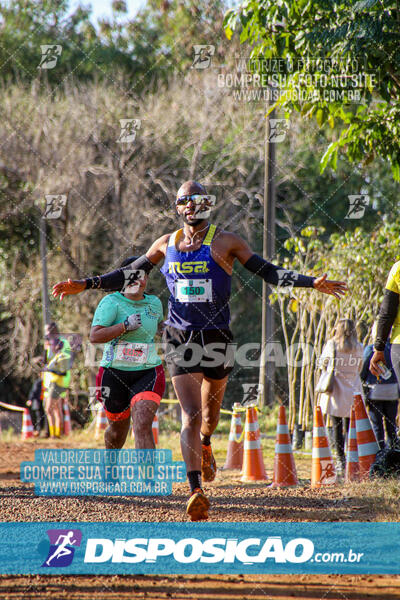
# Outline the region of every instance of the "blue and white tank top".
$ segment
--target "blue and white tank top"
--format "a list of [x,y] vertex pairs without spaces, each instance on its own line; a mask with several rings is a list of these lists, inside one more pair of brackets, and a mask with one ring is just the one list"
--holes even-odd
[[182,230],[178,230],[171,235],[166,253],[165,261],[161,269],[171,294],[168,304],[168,315],[166,323],[180,329],[189,330],[228,329],[230,320],[229,301],[231,289],[231,276],[215,262],[211,255],[211,243],[216,230],[216,225],[210,225],[201,247],[195,251],[178,251],[176,247],[176,238],[182,234]]

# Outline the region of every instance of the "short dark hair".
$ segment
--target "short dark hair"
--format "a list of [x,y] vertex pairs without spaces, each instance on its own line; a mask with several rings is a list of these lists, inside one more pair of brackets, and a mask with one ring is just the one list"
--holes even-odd
[[55,321],[49,322],[51,323],[46,324],[46,329],[47,329],[49,334],[58,334],[59,332],[59,330],[56,322]]

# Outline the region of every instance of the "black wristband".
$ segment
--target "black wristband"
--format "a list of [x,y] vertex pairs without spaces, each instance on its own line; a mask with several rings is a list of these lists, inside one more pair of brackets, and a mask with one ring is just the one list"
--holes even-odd
[[95,277],[85,279],[86,287],[86,289],[99,289],[101,286],[101,277],[99,276],[93,276]]

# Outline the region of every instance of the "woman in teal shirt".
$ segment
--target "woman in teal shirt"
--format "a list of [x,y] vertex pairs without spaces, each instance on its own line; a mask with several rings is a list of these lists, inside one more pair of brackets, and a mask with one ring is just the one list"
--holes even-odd
[[[161,301],[154,295],[145,294],[147,275],[143,272],[143,276],[123,293],[117,292],[105,296],[100,302],[94,314],[90,336],[91,343],[106,343],[96,380],[97,398],[104,406],[109,425],[105,431],[105,445],[107,449],[119,449],[123,447],[129,430],[131,412],[135,439],[135,448],[155,448],[151,425],[165,389],[165,378],[161,360],[155,349],[154,340],[159,325],[163,320],[163,311]],[[123,262],[123,266],[129,265],[136,257],[132,257]]]

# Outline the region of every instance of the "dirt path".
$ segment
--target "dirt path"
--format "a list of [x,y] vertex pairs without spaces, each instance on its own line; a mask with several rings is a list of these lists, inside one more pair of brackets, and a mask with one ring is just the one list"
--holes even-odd
[[0,576],[0,599],[5,600],[27,600],[43,598],[78,600],[125,600],[137,598],[151,600],[187,600],[284,600],[296,598],[327,600],[366,600],[371,597],[379,600],[400,599],[400,577],[380,576],[353,576],[315,575],[287,576],[270,575],[261,576],[251,575],[239,576],[95,576],[26,576],[14,577]]
[[[158,600],[170,599],[213,600],[237,599],[244,600],[280,600],[292,598],[316,599],[359,600],[374,598],[381,600],[400,598],[400,576],[275,575],[179,576],[0,576],[0,599],[5,600],[47,598],[75,600],[98,600],[143,598]],[[187,521],[184,509],[187,492],[185,484],[175,484],[172,497],[94,498],[42,498],[33,496],[33,486],[19,482],[19,466],[21,461],[33,459],[34,445],[30,443],[2,443],[0,462],[0,520],[12,522],[37,521],[154,521]],[[264,484],[244,485],[239,482],[239,475],[222,472],[208,489],[213,509],[209,520],[230,522],[251,521],[365,521],[382,520],[363,493],[362,485],[346,492],[343,487],[331,487],[318,492],[307,487],[283,490],[270,490]],[[393,514],[393,520],[398,520],[398,516]]]

